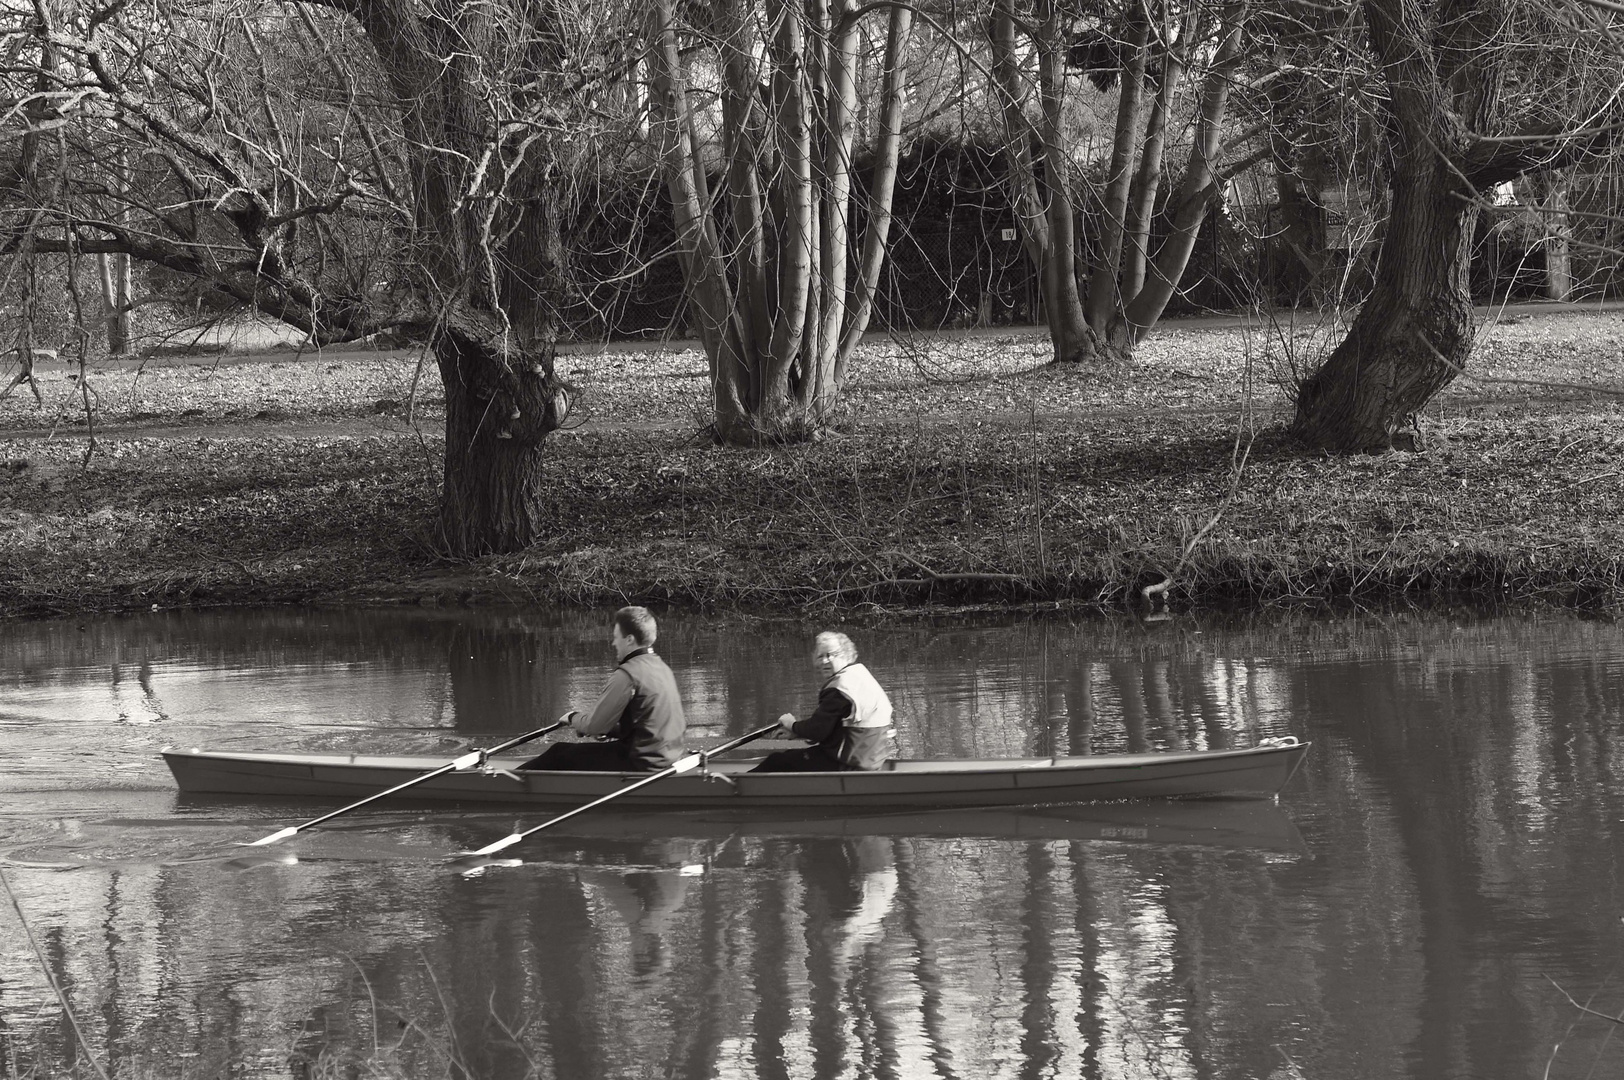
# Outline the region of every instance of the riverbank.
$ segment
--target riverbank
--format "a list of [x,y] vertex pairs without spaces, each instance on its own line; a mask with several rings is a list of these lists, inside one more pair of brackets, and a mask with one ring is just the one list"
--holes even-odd
[[1539,603],[1612,611],[1624,598],[1624,486],[1619,391],[1624,390],[1624,314],[1543,310],[1487,321],[1471,375],[1442,393],[1421,421],[1422,451],[1341,459],[1305,452],[1285,438],[1292,374],[1337,337],[1336,328],[1209,322],[1160,328],[1130,369],[1101,373],[1050,368],[1041,331],[867,343],[855,363],[844,430],[814,444],[775,451],[715,448],[702,436],[705,361],[696,351],[573,350],[559,361],[586,397],[549,455],[540,507],[555,530],[528,552],[467,562],[445,559],[435,535],[444,399],[435,369],[410,352],[283,353],[92,368],[82,389],[67,365],[41,365],[38,404],[25,386],[0,401],[0,615],[211,604],[353,602],[604,604],[633,600],[703,607],[893,609],[992,602],[1117,607],[1151,598],[1175,607],[1349,602]]

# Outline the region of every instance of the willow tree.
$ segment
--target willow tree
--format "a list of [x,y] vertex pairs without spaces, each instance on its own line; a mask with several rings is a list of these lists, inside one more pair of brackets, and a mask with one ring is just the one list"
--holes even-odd
[[[671,200],[690,304],[709,361],[716,436],[727,443],[751,443],[804,437],[827,425],[838,403],[851,356],[867,326],[887,247],[899,147],[911,7],[902,4],[858,6],[849,0],[764,0],[719,0],[680,9],[696,22],[682,22],[674,0],[656,0],[651,18],[651,120]],[[857,144],[859,59],[864,17],[875,8],[886,13],[877,131],[872,132],[873,163],[860,247],[853,226],[854,150]]]
[[[1029,11],[1017,11],[1015,0],[995,0],[991,19],[992,81],[1001,107],[1012,198],[1024,247],[1037,272],[1056,361],[1101,362],[1125,360],[1163,313],[1186,269],[1203,221],[1221,199],[1228,175],[1250,161],[1223,167],[1222,129],[1235,73],[1243,60],[1242,33],[1247,6],[1235,0],[1220,3],[1126,0],[1119,7],[1076,10],[1058,0],[1036,0]],[[1078,85],[1079,74],[1067,71],[1068,55],[1089,71],[1109,70],[1119,90],[1110,153],[1096,215],[1101,224],[1092,265],[1083,265],[1079,256],[1077,179],[1080,165],[1068,124],[1067,101]],[[1188,150],[1174,188],[1166,192],[1169,147],[1183,144]],[[1165,229],[1152,231],[1157,212],[1166,214]],[[1179,128],[1188,120],[1189,134],[1181,139]]]
[[462,555],[522,548],[546,531],[534,498],[545,436],[560,424],[568,399],[552,363],[561,299],[569,285],[561,234],[577,147],[615,94],[627,35],[591,7],[565,3],[446,0],[329,0],[323,5],[230,0],[42,0],[30,10],[14,7],[0,16],[8,63],[2,92],[23,105],[3,119],[32,149],[17,157],[4,193],[0,255],[125,255],[188,283],[195,295],[283,320],[321,346],[398,330],[428,341],[446,389],[446,441],[441,520],[446,548]]
[[1298,392],[1293,430],[1308,445],[1340,452],[1380,451],[1392,447],[1395,434],[1466,367],[1475,338],[1469,272],[1475,225],[1489,191],[1527,171],[1569,165],[1614,138],[1620,124],[1618,97],[1624,53],[1608,30],[1611,13],[1506,0],[1363,0],[1366,32],[1385,89],[1383,163],[1390,204],[1373,286],[1345,338]]

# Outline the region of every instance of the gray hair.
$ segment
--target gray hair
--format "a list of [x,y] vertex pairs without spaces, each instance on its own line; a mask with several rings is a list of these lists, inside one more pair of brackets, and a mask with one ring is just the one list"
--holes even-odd
[[849,662],[854,662],[858,655],[857,649],[852,641],[846,634],[835,631],[825,631],[817,634],[814,643],[815,650],[818,646],[828,645],[832,646]]

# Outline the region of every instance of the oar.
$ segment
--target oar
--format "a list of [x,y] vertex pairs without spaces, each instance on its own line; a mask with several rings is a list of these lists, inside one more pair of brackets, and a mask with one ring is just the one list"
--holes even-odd
[[636,782],[531,828],[510,835],[474,851],[464,853],[458,858],[475,858],[489,855],[507,848],[534,834],[600,805],[667,777],[691,771],[703,763],[707,758],[730,751],[779,729],[779,725],[774,723],[707,751],[698,752],[684,757],[672,765]]
[[263,846],[275,843],[336,817],[444,774],[474,767],[488,757],[545,735],[567,725],[569,713],[552,724],[522,735],[487,750],[475,750],[428,772],[364,799],[299,825],[288,827],[244,846]]

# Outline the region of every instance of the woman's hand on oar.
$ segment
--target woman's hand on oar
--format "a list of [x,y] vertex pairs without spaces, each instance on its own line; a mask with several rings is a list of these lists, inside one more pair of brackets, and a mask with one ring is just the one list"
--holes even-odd
[[775,722],[712,749],[687,755],[668,767],[627,786],[531,828],[514,833],[482,848],[456,856],[458,860],[482,858],[505,849],[534,834],[637,789],[670,776],[692,771],[710,757],[730,751],[779,730],[779,724]]
[[265,846],[293,836],[302,831],[380,799],[447,773],[469,769],[481,764],[490,756],[533,740],[566,726],[574,713],[573,709],[551,725],[527,733],[488,749],[472,751],[453,760],[442,766],[354,803],[299,825],[288,827],[244,846]]

